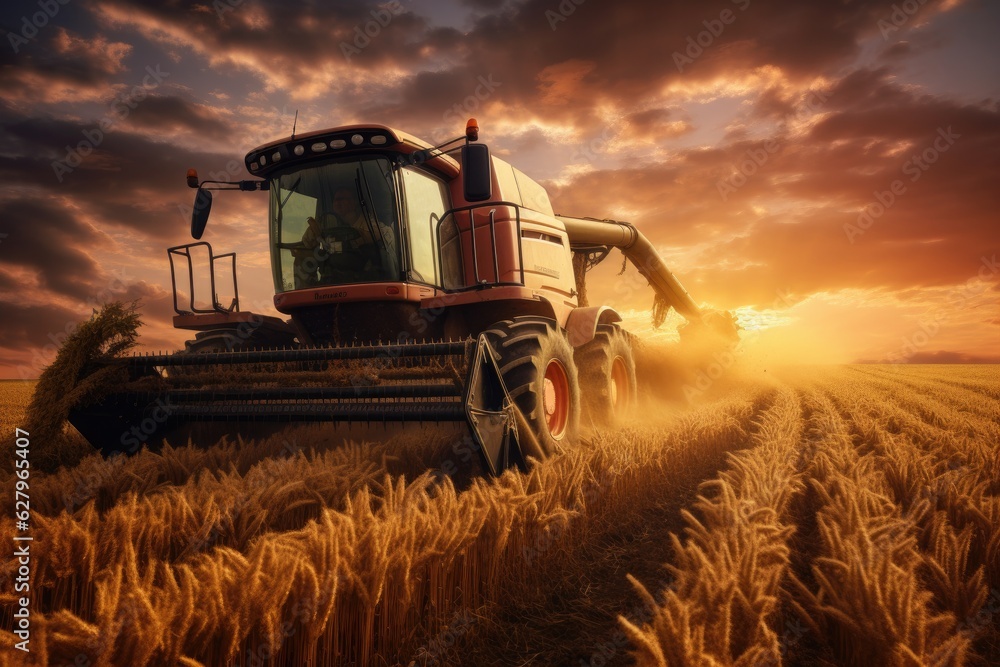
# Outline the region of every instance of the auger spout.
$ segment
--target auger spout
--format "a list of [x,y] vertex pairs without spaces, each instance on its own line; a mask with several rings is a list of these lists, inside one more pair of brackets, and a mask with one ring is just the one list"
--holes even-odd
[[631,223],[613,220],[604,220],[556,215],[565,226],[573,247],[607,246],[620,249],[626,257],[647,280],[658,297],[693,324],[707,324],[715,331],[729,338],[735,338],[738,327],[729,313],[704,312],[694,301],[672,272],[651,242]]

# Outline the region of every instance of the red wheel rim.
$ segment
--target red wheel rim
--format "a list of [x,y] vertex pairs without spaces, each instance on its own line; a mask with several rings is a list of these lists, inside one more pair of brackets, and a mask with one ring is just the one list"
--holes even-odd
[[559,360],[553,358],[547,365],[544,372],[542,399],[544,415],[548,431],[553,438],[559,439],[565,434],[569,419],[570,397],[569,381],[565,368]]
[[627,367],[624,359],[619,356],[612,361],[610,384],[611,402],[615,416],[620,414],[629,406],[631,399],[631,387]]

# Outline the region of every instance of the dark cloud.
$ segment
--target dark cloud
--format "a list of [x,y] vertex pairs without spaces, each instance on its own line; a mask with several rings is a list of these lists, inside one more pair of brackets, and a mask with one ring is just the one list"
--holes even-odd
[[796,113],[799,108],[792,94],[778,87],[770,87],[759,96],[754,104],[754,115],[759,118],[772,118],[783,119]]
[[212,55],[224,57],[231,51],[239,51],[273,68],[269,73],[293,79],[310,68],[328,62],[357,67],[372,67],[388,62],[415,58],[423,46],[422,37],[430,30],[426,19],[415,14],[403,0],[380,3],[355,2],[298,5],[292,10],[278,0],[262,0],[231,5],[224,2],[209,4],[193,3],[181,8],[173,3],[157,3],[123,0],[109,0],[95,7],[96,13],[108,23],[133,22],[145,28],[152,36],[159,27],[168,27]]
[[232,124],[227,122],[218,110],[174,96],[160,95],[149,95],[131,111],[127,120],[131,127],[167,132],[174,130],[183,130],[194,134],[222,138],[229,136],[232,132]]
[[484,10],[496,10],[502,7],[506,4],[506,0],[461,0],[461,4],[475,9]]
[[[891,13],[893,0],[865,0],[849,3],[790,3],[777,0],[735,0],[715,6],[658,2],[584,3],[533,0],[509,5],[487,0],[465,3],[477,10],[472,29],[465,35],[452,28],[434,26],[404,3],[372,4],[362,2],[296,6],[295,20],[288,20],[287,6],[273,1],[219,8],[111,0],[98,6],[97,12],[107,23],[130,22],[155,40],[183,41],[216,60],[237,52],[240,66],[258,65],[258,74],[301,94],[315,94],[319,72],[330,71],[330,84],[336,83],[340,73],[394,66],[411,72],[391,99],[356,99],[358,110],[392,112],[395,119],[431,119],[475,91],[480,76],[492,76],[503,83],[503,103],[563,118],[591,118],[595,101],[636,98],[670,83],[694,83],[723,76],[740,76],[769,66],[794,79],[810,78],[846,65],[859,53],[861,39],[877,33],[876,20]],[[593,68],[587,75],[571,82],[554,97],[543,90],[544,74],[568,63],[585,63]],[[673,54],[685,52],[706,30],[709,44],[679,69]]]
[[102,271],[91,255],[78,248],[102,243],[105,239],[89,225],[82,223],[64,208],[43,200],[24,199],[4,202],[5,224],[10,231],[1,248],[5,264],[26,268],[36,273],[42,286],[60,294],[81,299],[88,295],[91,284],[100,278]]
[[[14,300],[0,299],[0,322],[2,322],[3,340],[2,347],[21,353],[31,350],[61,343],[67,331],[71,331],[81,319],[79,313],[58,305],[27,303],[23,300]],[[37,377],[38,368],[32,376]]]
[[[5,135],[0,140],[0,177],[9,185],[42,189],[89,212],[104,225],[124,226],[158,238],[176,237],[183,221],[182,207],[190,203],[192,196],[183,180],[187,169],[196,165],[204,174],[219,173],[233,180],[250,177],[242,165],[242,156],[190,151],[177,145],[158,142],[153,138],[113,126],[104,132],[97,122],[78,122],[47,117],[27,117],[9,109],[0,109],[0,117],[4,122]],[[236,172],[228,172],[226,164],[235,159],[240,167]],[[137,191],[156,192],[154,196],[136,196]]]
[[125,71],[124,59],[133,51],[130,44],[109,39],[103,35],[81,36],[61,27],[56,27],[42,33],[38,38],[42,43],[39,48],[23,49],[0,68],[0,86],[5,91],[4,98],[25,103],[47,102],[52,103],[76,101],[83,99],[97,99],[110,96],[113,92],[111,77]]

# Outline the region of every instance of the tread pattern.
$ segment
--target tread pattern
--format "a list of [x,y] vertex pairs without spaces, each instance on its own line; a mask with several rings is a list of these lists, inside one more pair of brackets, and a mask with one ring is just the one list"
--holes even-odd
[[[493,324],[485,333],[490,336],[499,355],[499,367],[505,384],[510,395],[535,433],[546,454],[551,454],[559,442],[575,439],[578,428],[580,409],[580,390],[572,348],[564,336],[552,321],[529,316],[523,316]],[[566,434],[558,441],[551,437],[548,432],[540,398],[540,376],[550,358],[558,358],[566,369],[570,385],[570,416]]]
[[578,370],[583,402],[588,408],[588,413],[593,416],[595,424],[599,426],[614,426],[625,416],[621,414],[616,415],[611,402],[611,369],[613,359],[617,356],[623,357],[628,368],[632,401],[632,405],[626,407],[626,412],[634,406],[637,394],[637,387],[634,357],[629,334],[615,325],[599,325],[594,340],[578,348],[575,353],[575,359]]

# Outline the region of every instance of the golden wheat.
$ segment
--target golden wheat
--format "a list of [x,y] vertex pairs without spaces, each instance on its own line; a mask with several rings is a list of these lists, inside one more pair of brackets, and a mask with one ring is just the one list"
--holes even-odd
[[[726,378],[698,406],[657,405],[661,418],[614,433],[601,433],[521,474],[512,470],[496,480],[456,478],[428,470],[453,456],[453,432],[405,431],[376,443],[345,443],[342,435],[314,428],[291,431],[257,442],[221,442],[212,447],[176,446],[109,462],[92,455],[73,467],[31,477],[36,552],[32,604],[34,658],[41,664],[150,665],[335,664],[437,664],[461,658],[461,643],[477,641],[484,626],[506,622],[492,611],[500,599],[536,596],[553,567],[577,567],[576,555],[624,517],[669,498],[705,460],[732,453],[718,478],[704,482],[686,517],[685,538],[673,537],[669,589],[636,587],[653,612],[648,623],[624,618],[639,664],[774,665],[792,661],[850,664],[962,664],[996,644],[993,597],[1000,588],[1000,521],[996,368],[853,367],[787,374],[777,383]],[[0,595],[0,616],[9,628],[14,600]],[[0,562],[0,580],[17,565],[9,556]],[[806,628],[790,638],[785,625],[794,619]],[[448,655],[437,638],[456,635]],[[13,531],[12,518],[4,516],[0,528]]]

